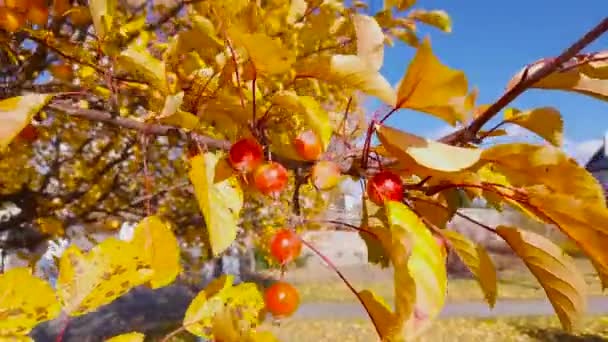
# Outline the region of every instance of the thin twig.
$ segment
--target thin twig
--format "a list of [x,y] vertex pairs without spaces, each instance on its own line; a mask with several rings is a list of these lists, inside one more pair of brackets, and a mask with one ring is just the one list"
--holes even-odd
[[377,235],[371,231],[349,223],[343,222],[336,220],[311,219],[306,221],[313,223],[324,223],[338,225],[357,231],[365,233],[370,235],[376,239],[378,240],[379,239],[378,235]]
[[376,322],[373,316],[365,304],[363,299],[358,292],[340,271],[332,261],[315,247],[311,244],[303,239],[299,238],[305,246],[306,246],[321,258],[341,279],[344,283],[349,289],[357,298],[364,308],[373,324],[379,336],[382,340],[382,335],[378,326],[378,322]]

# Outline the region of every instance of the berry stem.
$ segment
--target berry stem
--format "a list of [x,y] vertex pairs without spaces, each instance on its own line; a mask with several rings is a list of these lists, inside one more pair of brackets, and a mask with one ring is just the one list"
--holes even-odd
[[359,293],[340,271],[332,261],[315,247],[313,245],[301,238],[300,239],[303,244],[311,250],[325,262],[341,279],[344,283],[349,289],[357,298],[364,308],[369,317],[373,324],[379,336],[382,340],[382,335],[379,329],[378,324],[368,309]]

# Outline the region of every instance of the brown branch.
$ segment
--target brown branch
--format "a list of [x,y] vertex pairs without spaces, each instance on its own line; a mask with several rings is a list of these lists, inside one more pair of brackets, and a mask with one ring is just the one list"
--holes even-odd
[[475,140],[477,133],[481,130],[482,126],[492,119],[498,113],[518,96],[531,87],[539,81],[548,76],[560,68],[566,62],[575,56],[579,52],[607,31],[608,31],[608,18],[604,18],[601,22],[563,52],[557,58],[553,59],[534,72],[528,74],[529,66],[524,72],[519,82],[505,93],[493,104],[467,126],[449,135],[442,137],[439,141],[444,143],[451,144],[463,143]]
[[231,144],[228,140],[215,139],[210,137],[188,132],[173,126],[147,123],[130,118],[120,117],[114,117],[109,113],[103,111],[79,108],[74,106],[68,101],[54,101],[48,107],[71,116],[81,117],[89,120],[103,122],[110,125],[135,130],[147,134],[161,136],[168,136],[177,134],[184,138],[190,135],[197,141],[206,146],[215,149],[229,150]]

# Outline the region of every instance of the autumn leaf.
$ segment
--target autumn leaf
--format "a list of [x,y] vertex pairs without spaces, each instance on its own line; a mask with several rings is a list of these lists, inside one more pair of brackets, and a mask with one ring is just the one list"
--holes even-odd
[[440,10],[432,10],[416,9],[409,12],[408,17],[415,20],[429,25],[437,28],[445,32],[449,33],[452,31],[451,24],[451,20],[449,16],[446,11]]
[[463,122],[465,113],[459,112],[451,102],[455,98],[467,96],[468,83],[464,73],[450,68],[442,64],[434,55],[431,49],[430,41],[427,37],[418,49],[417,53],[408,68],[405,76],[400,82],[397,93],[397,108],[407,108],[431,114],[453,125],[457,122]]
[[442,232],[448,239],[455,252],[476,278],[484,294],[487,303],[492,309],[495,304],[497,296],[497,276],[495,267],[492,260],[483,246],[477,245],[456,231],[446,230]]
[[9,270],[0,275],[0,336],[18,339],[23,335],[27,335],[35,326],[42,322],[54,319],[60,314],[60,305],[53,289],[48,283],[32,275],[30,268],[18,267]]
[[171,284],[181,270],[180,259],[180,249],[178,241],[170,227],[159,216],[149,216],[140,221],[134,229],[133,236],[131,243],[134,244],[139,256],[141,256],[150,266],[153,272],[150,282],[150,287],[155,289]]
[[[596,74],[589,70],[596,70],[592,67],[579,67],[566,68],[566,70],[551,73],[532,85],[531,88],[559,90],[578,93],[596,98],[601,100],[608,101],[608,86],[607,79],[603,73]],[[543,67],[550,61],[547,60],[540,60],[524,68],[511,79],[508,84],[507,89],[510,89],[519,83],[524,75],[533,74]],[[592,76],[600,76],[597,78]]]
[[396,97],[395,91],[384,77],[377,71],[372,68],[365,60],[358,56],[354,55],[338,55],[328,56],[322,55],[305,59],[296,66],[296,73],[297,77],[311,77],[330,82],[342,83],[347,86],[360,90],[370,95],[375,96],[387,104],[393,106],[395,105]]
[[384,0],[384,7],[382,8],[387,9],[396,6],[398,10],[403,11],[404,11],[415,5],[417,1],[415,0]]
[[382,67],[384,56],[384,43],[385,37],[381,27],[378,24],[375,18],[361,14],[356,14],[353,18],[353,22],[355,29],[357,40],[357,55],[368,63],[369,66],[374,70],[378,71]]
[[238,220],[241,209],[243,205],[243,194],[239,183],[235,176],[225,179],[220,182],[214,183],[215,175],[215,168],[220,158],[212,153],[208,152],[201,155],[196,156],[190,160],[191,168],[189,175],[191,181],[194,187],[196,197],[201,211],[204,217],[209,237],[210,245],[213,255],[218,255],[231,245],[236,237]]
[[416,136],[385,125],[376,125],[376,130],[379,139],[386,151],[394,157],[405,163],[412,161],[422,167],[437,171],[450,172],[459,171],[470,167],[476,164],[479,160],[483,150],[470,148],[463,148],[449,145]]
[[72,245],[65,250],[59,262],[59,275],[57,281],[57,292],[61,302],[63,310],[71,316],[83,315],[111,302],[124,294],[134,287],[141,285],[150,280],[154,272],[142,257],[138,255],[139,251],[130,243],[110,237],[94,247],[87,254],[83,254],[77,246]]
[[504,121],[511,123],[516,124],[529,130],[537,134],[554,145],[555,146],[560,147],[563,142],[563,120],[558,110],[550,107],[543,107],[525,111],[520,111],[514,108],[509,108],[504,111]]
[[523,261],[537,279],[546,292],[548,298],[552,304],[563,327],[567,331],[571,332],[576,324],[580,321],[586,309],[586,296],[587,286],[583,277],[579,272],[573,260],[557,246],[547,238],[533,232],[520,230],[512,227],[500,226],[495,230]]
[[376,326],[380,336],[383,340],[387,340],[392,336],[399,334],[399,329],[402,323],[398,321],[395,315],[386,303],[383,298],[378,296],[371,290],[358,291],[359,296],[371,318],[372,322]]
[[287,17],[287,22],[292,25],[298,20],[303,17],[307,9],[308,5],[306,1],[304,0],[291,0],[289,9]]
[[129,332],[131,333],[127,333],[116,336],[113,337],[105,340],[105,342],[143,342],[145,337],[145,335],[141,333],[137,332]]
[[591,262],[594,268],[596,269],[598,277],[599,278],[602,289],[603,290],[604,290],[608,289],[608,268],[606,268],[602,266],[596,262],[592,260]]
[[264,304],[262,296],[257,287],[254,283],[242,283],[233,287],[233,281],[234,277],[231,275],[224,275],[215,279],[202,291],[192,300],[184,316],[183,325],[186,330],[195,335],[208,338],[214,337],[209,334],[213,326],[215,316],[226,308],[234,309],[239,311],[241,319],[252,324],[256,324],[259,311],[263,308]]
[[139,50],[131,47],[121,52],[117,59],[117,68],[126,72],[134,76],[138,80],[148,82],[154,89],[159,91],[162,93],[167,93],[169,89],[166,81],[165,64],[153,56],[148,52],[144,50]]
[[5,151],[7,147],[16,136],[21,132],[23,128],[29,124],[34,116],[52,99],[53,95],[39,94],[28,94],[26,95],[0,100],[0,152]]
[[[410,209],[401,202],[389,201],[386,206],[387,215],[391,229],[394,233],[397,226],[403,229],[404,236],[411,241],[412,246],[407,265],[409,273],[415,284],[415,305],[412,315],[406,325],[404,333],[407,338],[415,338],[424,332],[441,311],[445,302],[447,287],[447,274],[445,262],[445,256],[429,230],[418,216]],[[403,294],[399,295],[396,292],[396,298],[409,295]],[[397,314],[399,314],[399,307],[397,306]]]
[[554,224],[567,236],[577,244],[580,248],[593,262],[596,269],[601,273],[608,268],[608,251],[605,247],[608,243],[608,228],[604,225],[608,220],[608,209],[584,199],[576,197],[571,194],[554,193],[543,186],[528,187],[523,192],[526,196],[519,201],[539,217],[549,223]]
[[235,26],[226,31],[229,37],[233,41],[235,46],[242,46],[246,51],[255,68],[256,72],[265,75],[273,75],[287,72],[295,61],[295,56],[294,51],[286,48],[278,38],[272,38],[262,33],[244,33]]
[[580,65],[579,69],[583,74],[587,76],[595,79],[608,80],[608,50],[603,50],[605,51],[600,51],[593,54],[589,61]]
[[105,36],[111,29],[111,25],[113,21],[113,18],[117,4],[116,0],[89,0],[89,7],[95,30],[97,37],[101,40],[103,40]]
[[604,192],[597,179],[584,168],[570,158],[561,150],[553,146],[542,146],[523,143],[513,143],[496,145],[484,150],[481,159],[485,162],[492,162],[487,165],[493,173],[503,175],[510,185],[516,187],[523,187],[537,185],[544,185],[554,192],[576,197],[605,207],[605,201]]

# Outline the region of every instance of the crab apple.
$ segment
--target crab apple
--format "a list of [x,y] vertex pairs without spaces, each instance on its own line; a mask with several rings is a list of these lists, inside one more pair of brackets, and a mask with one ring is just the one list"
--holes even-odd
[[284,228],[277,231],[271,239],[270,244],[270,251],[272,256],[283,265],[292,261],[300,255],[302,246],[302,242],[294,231]]
[[49,10],[46,6],[42,5],[43,6],[31,6],[28,11],[27,14],[27,18],[29,22],[33,24],[42,26],[46,25],[48,20],[49,14]]
[[62,63],[58,64],[54,64],[49,67],[49,69],[52,75],[56,78],[63,81],[68,81],[72,79],[73,73],[72,66],[69,64]]
[[245,173],[252,172],[262,162],[263,156],[263,151],[262,147],[255,139],[249,138],[245,138],[240,140],[239,140],[232,145],[229,151],[229,160],[234,169],[240,172]]
[[276,162],[268,162],[257,167],[254,174],[254,183],[257,189],[262,193],[268,195],[275,195],[285,189],[288,181],[288,174],[286,169],[280,164]]
[[38,132],[36,128],[36,127],[31,124],[28,124],[22,129],[18,135],[19,138],[23,140],[31,142],[36,140],[38,136]]
[[288,283],[279,281],[275,283],[265,290],[264,299],[266,308],[274,317],[279,318],[291,316],[298,308],[300,300],[298,292],[293,286]]
[[315,160],[319,157],[322,152],[322,144],[317,134],[311,130],[305,130],[298,135],[293,141],[294,147],[296,151],[300,157],[306,160]]
[[333,188],[339,183],[341,175],[341,171],[339,166],[337,163],[330,161],[318,161],[313,167],[311,173],[311,177],[313,184],[317,189],[322,190],[328,190]]
[[371,201],[382,206],[385,201],[402,201],[404,197],[403,183],[400,177],[396,174],[390,171],[385,170],[378,173],[369,180],[367,184],[367,193]]

